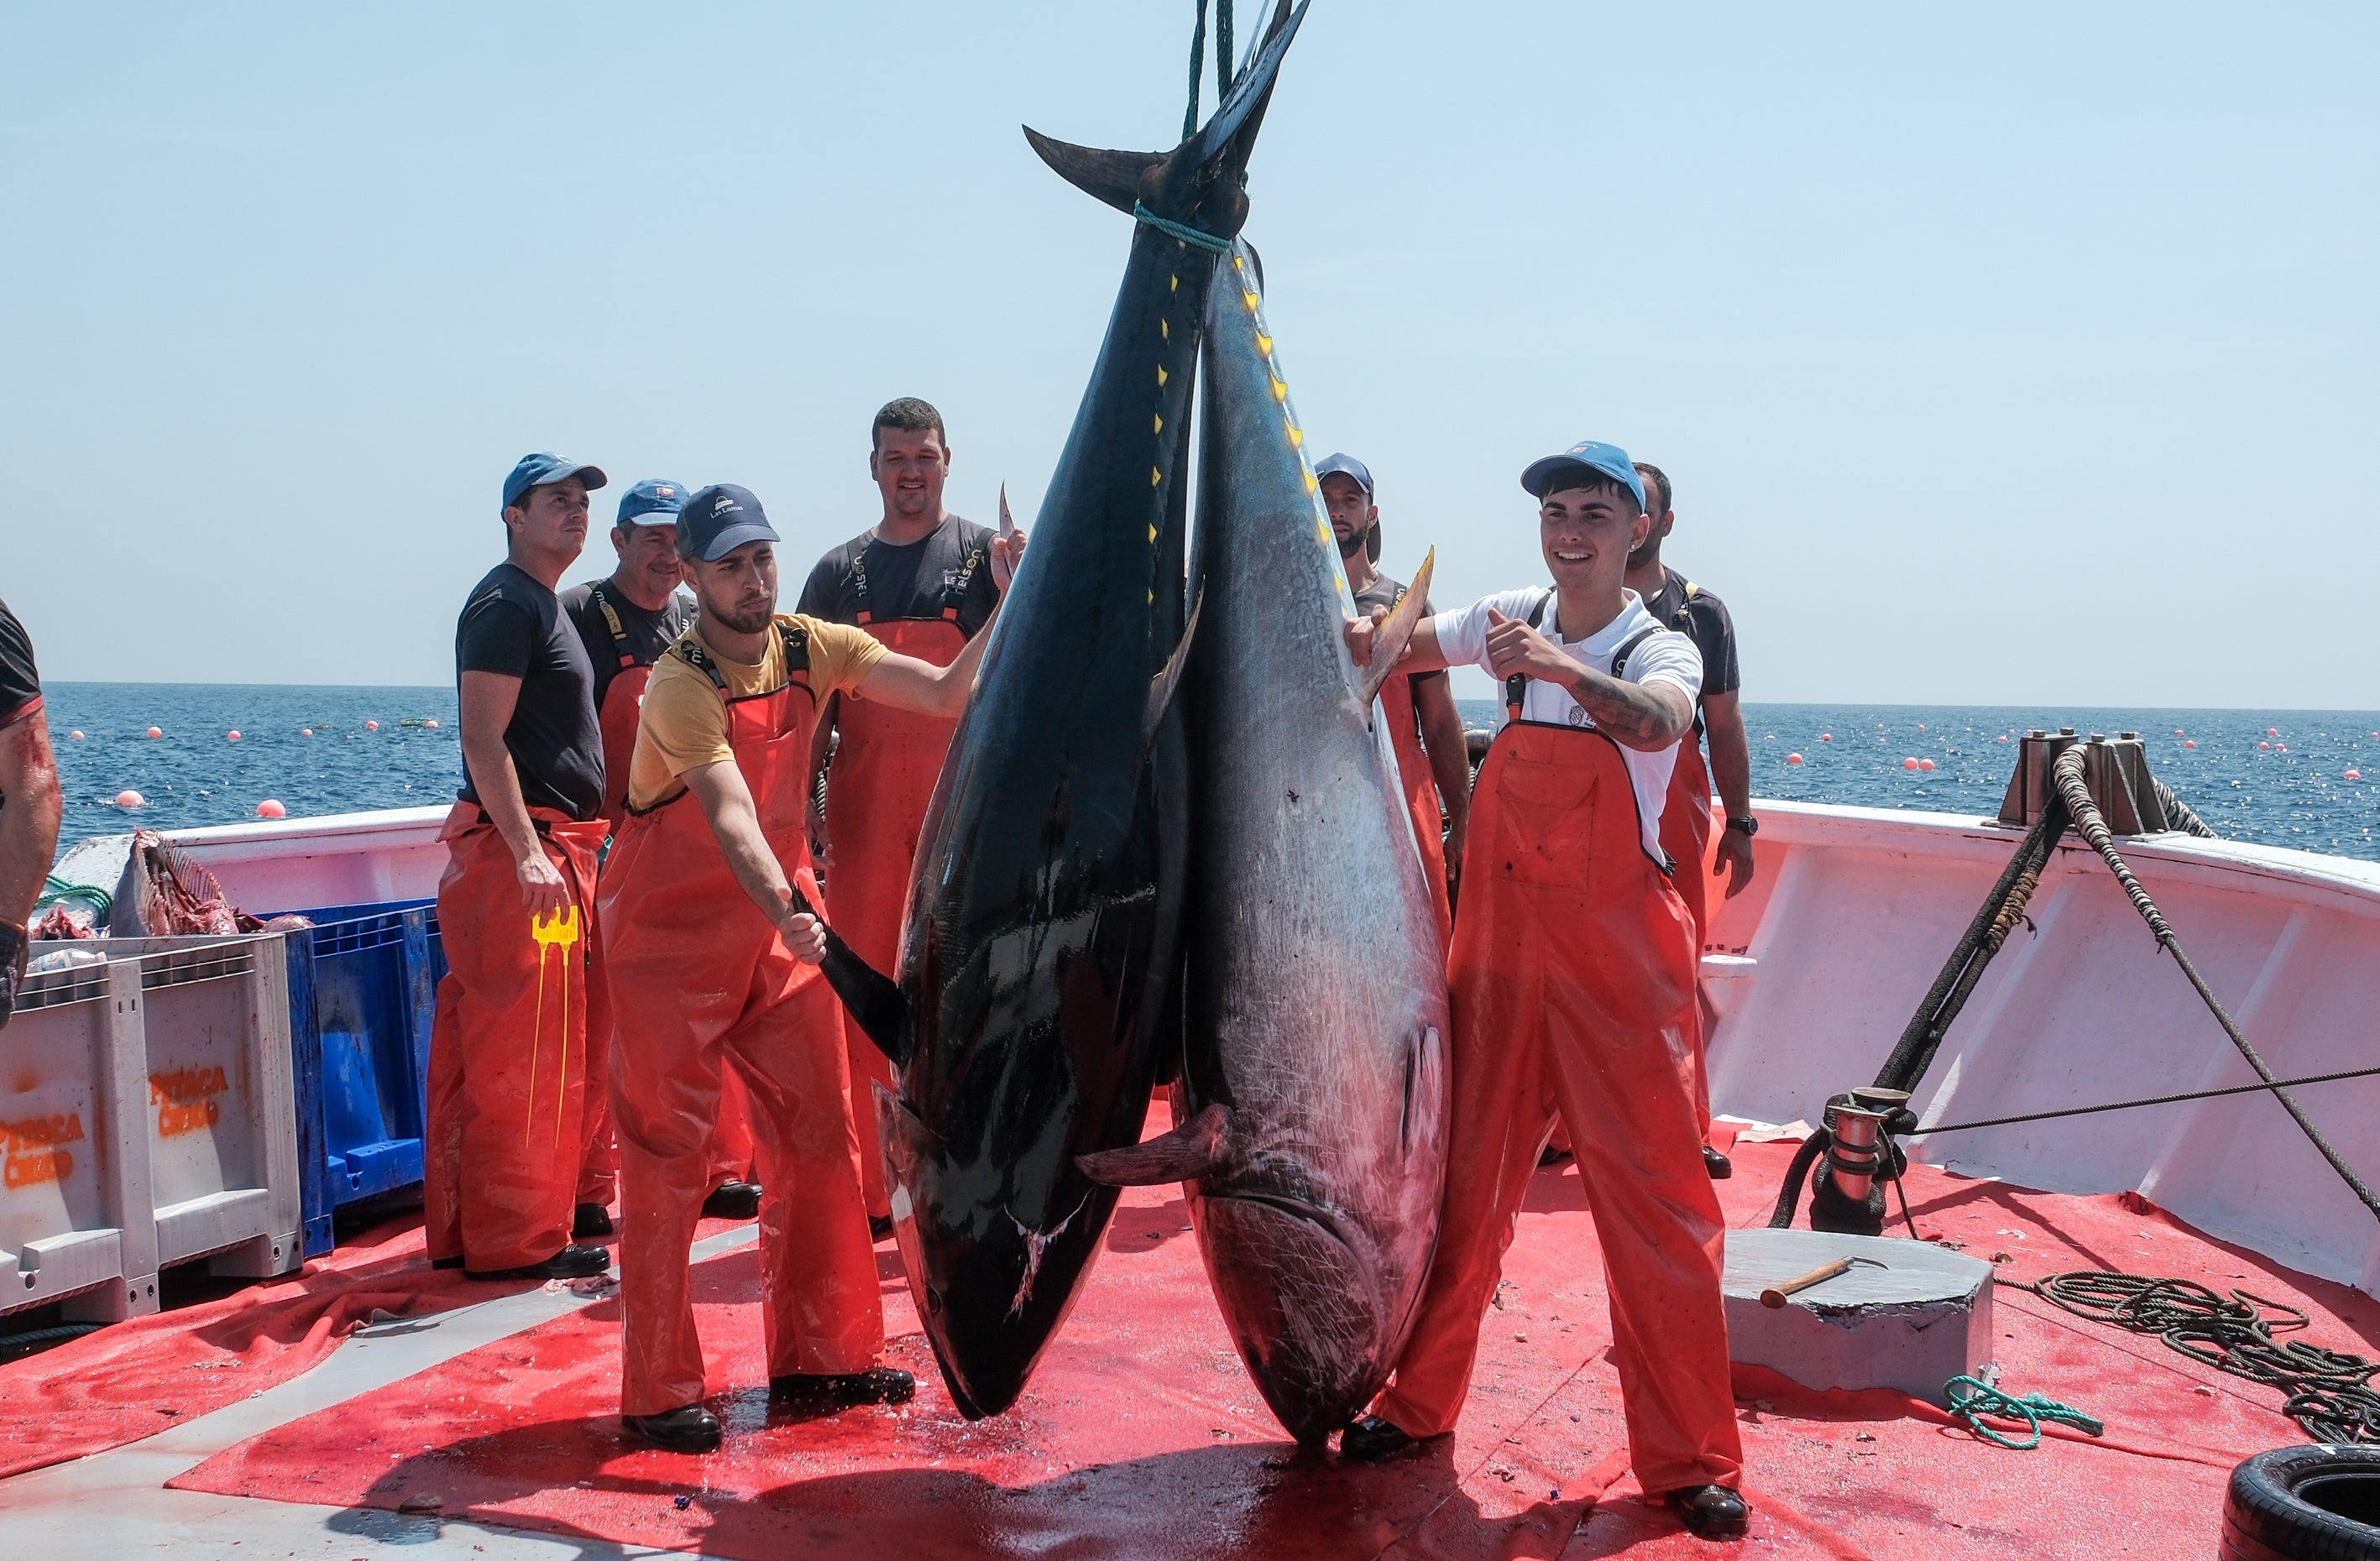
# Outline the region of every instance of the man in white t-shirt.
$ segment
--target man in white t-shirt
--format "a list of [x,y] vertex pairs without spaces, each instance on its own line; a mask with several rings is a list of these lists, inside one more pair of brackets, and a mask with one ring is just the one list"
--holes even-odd
[[[1480,1328],[1524,1194],[1557,1113],[1568,1130],[1603,1247],[1632,1461],[1643,1490],[1664,1495],[1694,1533],[1720,1539],[1746,1531],[1721,1292],[1723,1219],[1703,1160],[1694,1071],[1696,950],[1691,918],[1672,882],[1659,831],[1677,743],[1690,730],[1703,668],[1692,638],[1657,623],[1623,583],[1628,555],[1650,528],[1641,481],[1624,451],[1585,441],[1530,466],[1521,482],[1538,502],[1541,551],[1554,586],[1504,593],[1422,622],[1399,665],[1406,671],[1474,663],[1504,679],[1508,715],[1475,780],[1465,877],[1450,958],[1451,1117],[1441,1230],[1421,1310],[1390,1386],[1342,1439],[1342,1457],[1375,1459],[1451,1430],[1466,1394]],[[1350,625],[1350,652],[1368,662],[1373,625]]]

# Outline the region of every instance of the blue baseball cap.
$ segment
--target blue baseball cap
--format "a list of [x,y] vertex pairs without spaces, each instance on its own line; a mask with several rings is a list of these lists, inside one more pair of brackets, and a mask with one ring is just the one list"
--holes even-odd
[[688,490],[681,484],[673,481],[648,478],[637,483],[622,494],[615,521],[615,526],[676,525]]
[[1533,462],[1521,475],[1521,485],[1530,495],[1540,500],[1561,486],[1555,479],[1567,473],[1575,476],[1582,467],[1616,480],[1631,493],[1642,513],[1645,502],[1642,480],[1625,451],[1613,444],[1583,440],[1562,452]]
[[1368,497],[1376,497],[1375,483],[1364,463],[1343,453],[1334,453],[1315,465],[1314,471],[1318,479],[1331,475],[1345,475],[1356,481]]
[[573,477],[580,478],[589,490],[603,488],[608,480],[601,467],[571,461],[550,453],[535,453],[523,456],[504,479],[501,509],[514,508],[532,487],[560,482]]
[[687,499],[678,515],[678,547],[681,557],[713,563],[736,548],[757,540],[774,542],[782,539],[769,523],[759,502],[748,490],[733,484],[716,484],[705,487]]

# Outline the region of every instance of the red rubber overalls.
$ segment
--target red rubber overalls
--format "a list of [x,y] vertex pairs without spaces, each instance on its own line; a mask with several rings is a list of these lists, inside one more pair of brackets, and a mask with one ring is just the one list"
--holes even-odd
[[[600,583],[590,589],[589,599],[601,613],[611,635],[618,664],[598,712],[604,762],[605,797],[603,814],[616,835],[627,817],[625,800],[642,700],[650,678],[650,664],[637,661],[620,616]],[[589,982],[589,1071],[586,1148],[576,1199],[577,1203],[608,1206],[615,1196],[618,1158],[607,1084],[614,1039],[607,983],[601,976],[601,924],[596,928],[596,969]],[[727,1078],[712,1152],[712,1185],[750,1176],[754,1155],[747,1094],[731,1073]]]
[[[839,1006],[816,967],[798,962],[734,877],[699,801],[686,792],[627,820],[605,870],[601,906],[608,935],[607,971],[619,1039],[611,1090],[620,1147],[625,1335],[622,1412],[635,1416],[665,1412],[700,1400],[706,1383],[689,1290],[688,1250],[710,1180],[709,1149],[719,1107],[722,1063],[732,1057],[751,1098],[763,1195],[759,1216],[766,1350],[771,1374],[851,1373],[872,1365],[883,1340],[877,1273],[861,1200],[859,1146],[848,1112]],[[731,745],[767,840],[789,878],[820,903],[807,849],[804,784],[816,711],[803,630],[779,621],[789,681],[771,693],[729,700],[721,674],[691,640],[672,648],[709,673],[725,699]]]
[[[1453,916],[1448,888],[1444,846],[1444,825],[1435,774],[1421,737],[1418,708],[1410,673],[1393,671],[1383,683],[1378,696],[1397,759],[1401,787],[1413,825],[1439,929],[1442,947],[1451,944]],[[1400,585],[1390,609],[1403,600],[1407,588]]]
[[1519,689],[1510,691],[1512,720],[1498,733],[1477,778],[1450,969],[1451,1125],[1440,1234],[1417,1324],[1376,1412],[1416,1437],[1451,1430],[1467,1393],[1479,1332],[1524,1192],[1556,1115],[1567,1125],[1602,1248],[1633,1464],[1645,1492],[1737,1482],[1741,1466],[1721,1295],[1723,1219],[1701,1153],[1690,1078],[1696,1014],[1691,921],[1662,867],[1647,856],[1622,751],[1602,732],[1519,720]]
[[512,852],[477,803],[457,802],[441,832],[451,854],[438,893],[438,912],[449,972],[438,986],[429,1075],[425,1188],[426,1246],[431,1259],[462,1258],[478,1273],[540,1263],[568,1244],[585,1139],[591,914],[598,850],[608,828],[601,820],[579,823],[552,809],[530,808],[540,843],[570,889],[568,914],[534,925],[524,906]]
[[[1697,729],[1681,740],[1659,829],[1663,848],[1676,865],[1672,880],[1689,914],[1693,926],[1698,980],[1700,954],[1707,936],[1707,900],[1711,865],[1712,805],[1710,776],[1703,756]],[[1708,1139],[1710,1107],[1703,1024],[1695,1025],[1694,1095],[1704,1138]]]
[[[847,697],[839,700],[835,718],[839,738],[829,778],[827,814],[836,928],[860,958],[880,973],[896,974],[906,896],[925,814],[957,723],[956,719],[929,716]],[[969,552],[942,593],[937,618],[876,620],[869,608],[863,549],[852,561],[852,598],[857,604],[854,623],[892,651],[944,667],[953,661],[967,643],[959,623],[961,606],[985,555],[980,548]],[[851,1114],[861,1141],[867,1206],[872,1216],[889,1214],[871,1085],[894,1086],[889,1061],[846,1013],[844,1019]]]

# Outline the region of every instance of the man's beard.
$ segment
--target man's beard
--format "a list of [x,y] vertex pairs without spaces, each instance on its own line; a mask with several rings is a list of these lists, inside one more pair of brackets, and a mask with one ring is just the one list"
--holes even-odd
[[1651,540],[1644,547],[1630,552],[1625,565],[1631,570],[1641,570],[1659,558],[1659,542]]
[[1334,539],[1342,560],[1351,559],[1366,550],[1369,532],[1369,527],[1343,538],[1338,537],[1334,530]]
[[722,625],[739,634],[757,634],[767,628],[773,617],[773,607],[763,605],[747,613],[738,614],[714,609],[714,614]]

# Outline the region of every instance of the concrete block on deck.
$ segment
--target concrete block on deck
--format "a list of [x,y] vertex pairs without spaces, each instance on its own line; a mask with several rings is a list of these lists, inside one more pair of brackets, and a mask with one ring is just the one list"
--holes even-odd
[[[1815,1389],[1891,1387],[1940,1405],[1949,1378],[1975,1371],[1993,1358],[1992,1270],[1990,1264],[1920,1241],[1754,1228],[1727,1232],[1724,1296],[1731,1360],[1759,1365]],[[1791,1296],[1781,1309],[1763,1306],[1760,1293],[1848,1255],[1868,1259],[1885,1267],[1861,1265]]]

